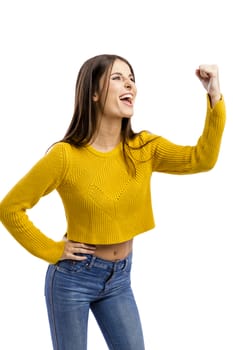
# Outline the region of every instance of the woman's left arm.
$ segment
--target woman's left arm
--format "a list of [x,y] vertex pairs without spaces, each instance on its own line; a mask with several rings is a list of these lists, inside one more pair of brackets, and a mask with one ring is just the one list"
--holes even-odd
[[207,92],[207,110],[205,123],[203,132],[195,146],[183,146],[174,144],[162,137],[157,137],[152,145],[153,172],[154,171],[176,174],[190,174],[200,172],[207,171],[213,168],[218,158],[221,142],[223,130],[225,125],[226,113],[224,100],[220,91],[218,68],[216,65],[200,65],[196,72],[197,77],[199,78]]

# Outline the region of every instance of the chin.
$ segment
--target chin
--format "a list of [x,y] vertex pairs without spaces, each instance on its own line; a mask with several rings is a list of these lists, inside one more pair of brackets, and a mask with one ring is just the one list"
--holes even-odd
[[133,117],[133,113],[129,113],[131,114],[124,114],[123,118],[125,118],[129,119]]
[[130,116],[125,115],[121,118],[124,119],[131,119],[132,117],[132,115]]

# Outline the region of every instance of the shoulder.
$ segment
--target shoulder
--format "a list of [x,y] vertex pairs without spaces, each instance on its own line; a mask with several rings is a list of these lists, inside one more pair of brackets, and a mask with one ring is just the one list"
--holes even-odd
[[137,133],[133,139],[129,141],[129,145],[132,147],[141,147],[145,146],[150,143],[157,142],[156,140],[157,140],[161,137],[159,136],[154,134],[146,130],[143,130],[138,133]]
[[54,152],[65,152],[69,151],[72,147],[69,143],[61,141],[59,141],[54,143],[49,147],[49,148],[47,152],[47,153]]
[[51,177],[55,179],[59,183],[65,178],[70,168],[70,164],[72,156],[72,149],[73,147],[69,144],[65,142],[59,142],[56,142],[50,146],[45,154],[39,161],[36,166],[41,173],[49,173]]
[[37,164],[38,166],[46,169],[50,169],[51,172],[56,171],[57,173],[61,173],[65,172],[69,165],[70,161],[70,154],[72,146],[70,144],[63,142],[56,142],[49,147],[44,155],[39,161]]
[[46,153],[46,156],[50,158],[54,158],[66,160],[69,156],[69,154],[73,152],[72,151],[73,146],[66,142],[60,142],[60,141],[55,143],[50,146]]

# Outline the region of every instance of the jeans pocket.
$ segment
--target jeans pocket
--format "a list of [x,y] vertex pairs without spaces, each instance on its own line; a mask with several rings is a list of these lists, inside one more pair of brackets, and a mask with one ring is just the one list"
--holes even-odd
[[56,265],[56,270],[60,272],[67,273],[75,273],[83,271],[87,266],[87,264],[86,260],[77,261],[75,260],[61,260],[63,261],[59,261]]

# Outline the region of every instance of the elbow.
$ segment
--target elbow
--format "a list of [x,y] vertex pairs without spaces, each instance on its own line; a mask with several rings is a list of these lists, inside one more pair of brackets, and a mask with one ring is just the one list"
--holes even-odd
[[0,204],[0,222],[2,222],[5,215],[5,209],[3,205],[2,204],[1,202]]
[[203,168],[202,172],[207,172],[211,171],[214,167],[214,165],[210,166],[203,167]]
[[0,222],[5,226],[7,226],[9,222],[11,222],[12,221],[14,216],[14,212],[13,208],[9,205],[6,205],[8,204],[2,202],[1,204],[0,202]]
[[198,165],[198,171],[202,172],[206,172],[211,170],[215,167],[217,160],[215,159],[209,159],[205,161],[201,161]]
[[8,211],[6,207],[4,205],[0,204],[0,222],[2,222],[4,224],[8,215],[7,213]]
[[218,152],[208,151],[208,152],[203,150],[203,152],[199,153],[200,152],[196,152],[193,154],[192,163],[193,164],[196,171],[199,172],[204,172],[212,170],[215,166],[217,162],[218,156]]

